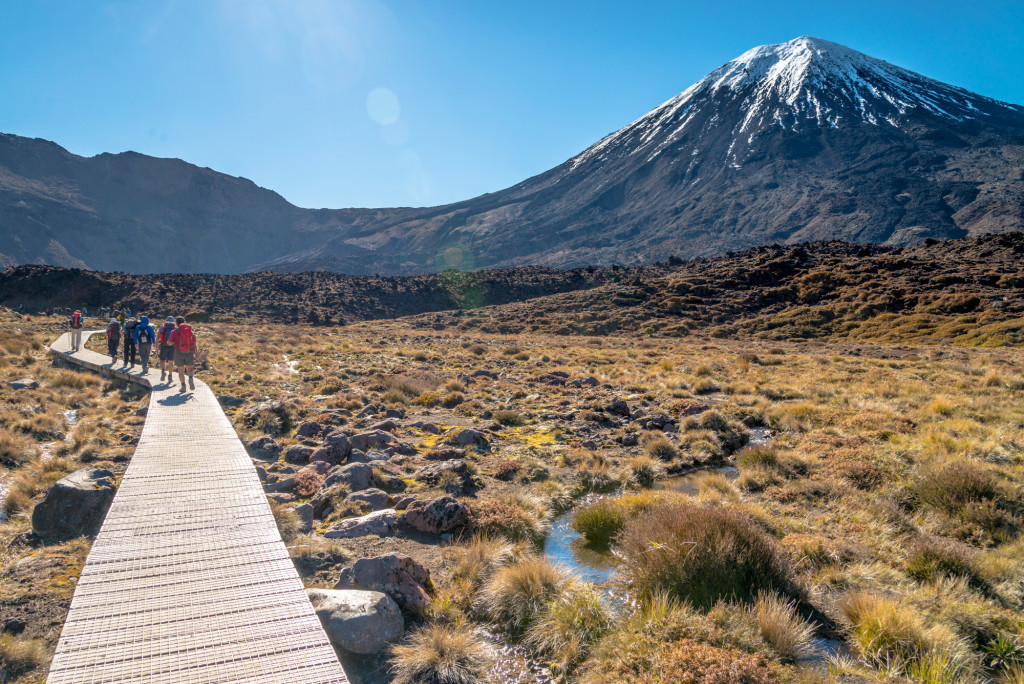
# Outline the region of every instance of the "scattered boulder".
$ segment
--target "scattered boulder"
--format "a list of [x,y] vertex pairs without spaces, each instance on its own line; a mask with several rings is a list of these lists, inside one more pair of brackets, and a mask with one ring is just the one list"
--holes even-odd
[[419,500],[417,496],[410,495],[401,498],[395,503],[394,508],[397,510],[405,510],[413,504]]
[[110,470],[83,468],[68,475],[56,482],[40,503],[36,505],[32,513],[32,526],[36,535],[66,537],[95,534],[99,529],[115,494],[113,474]]
[[336,430],[327,434],[324,439],[323,448],[328,450],[325,460],[332,461],[335,463],[340,463],[345,461],[352,449],[350,441],[347,435],[340,431]]
[[468,507],[449,496],[444,496],[425,504],[418,502],[412,504],[406,511],[405,520],[408,525],[420,531],[435,534],[442,534],[458,528],[469,522],[471,515]]
[[306,445],[296,444],[286,448],[284,452],[284,458],[288,463],[304,464],[309,462],[311,457],[315,450],[314,448]]
[[373,431],[361,433],[354,435],[349,440],[352,448],[364,451],[386,447],[394,438],[390,433],[380,430],[373,430]]
[[299,438],[306,437],[313,437],[321,433],[323,428],[317,421],[305,421],[296,429],[295,436]]
[[472,476],[465,461],[457,458],[429,464],[420,468],[414,473],[414,477],[423,482],[433,485],[441,483],[443,479],[451,482],[450,472],[458,480],[462,488],[473,485]]
[[297,506],[293,509],[300,521],[300,528],[301,532],[306,533],[311,532],[313,528],[314,516],[314,507],[309,503],[304,503]]
[[325,538],[353,538],[371,535],[385,537],[394,535],[399,523],[397,513],[394,509],[383,509],[360,517],[343,520],[335,524],[324,533]]
[[390,458],[389,454],[383,451],[373,450],[365,452],[355,449],[350,452],[349,459],[349,463],[368,463],[386,461]]
[[315,518],[323,519],[331,514],[339,502],[343,500],[351,492],[345,483],[337,483],[330,487],[323,487],[311,498],[310,503],[313,507]]
[[387,507],[389,502],[389,495],[380,489],[372,488],[351,493],[345,500],[346,503],[355,502],[365,502],[370,504],[374,510],[381,510]]
[[418,428],[424,432],[431,434],[441,434],[442,431],[440,427],[433,423],[425,422],[427,423],[421,423],[418,425],[414,424],[413,426]]
[[399,419],[404,419],[406,414],[404,410],[396,408],[390,408],[386,410],[385,415],[386,418]]
[[610,403],[607,408],[607,412],[616,415],[627,417],[631,414],[630,409],[626,401],[620,398],[616,397]]
[[280,492],[290,492],[296,485],[296,479],[294,476],[282,477],[275,475],[268,475],[266,483],[264,485],[264,490],[271,493]]
[[252,456],[266,460],[276,460],[282,450],[282,445],[277,442],[270,435],[264,435],[249,442],[248,447],[249,451]]
[[138,417],[146,417],[148,413],[148,406],[140,406],[134,411],[134,415]]
[[267,499],[278,504],[285,504],[290,503],[295,500],[295,495],[291,493],[281,492],[276,493],[267,493]]
[[387,644],[401,639],[404,629],[404,621],[399,607],[388,595],[376,591],[309,589],[307,593],[315,611],[330,641],[348,652],[363,655],[373,655],[385,649]]
[[584,378],[579,381],[582,386],[590,387],[594,387],[598,386],[599,382],[594,376],[589,376]]
[[499,373],[483,369],[479,369],[470,373],[470,377],[476,378],[477,377],[486,377],[490,379],[499,379]]
[[453,427],[444,433],[443,442],[451,446],[473,446],[480,449],[485,449],[489,447],[489,441],[483,432],[470,428]]
[[394,432],[398,426],[394,420],[388,419],[371,426],[371,430],[376,431]]
[[435,447],[423,455],[427,460],[436,461],[443,461],[455,459],[461,459],[465,457],[465,453],[464,450],[455,448]]
[[356,588],[381,592],[392,598],[399,607],[410,612],[418,612],[429,606],[430,598],[427,590],[432,588],[429,570],[408,556],[400,554],[388,554],[382,556],[358,559],[351,567],[343,569],[334,589]]
[[9,388],[14,390],[31,389],[36,389],[39,387],[39,383],[33,379],[28,377],[6,382]]
[[239,407],[245,403],[244,399],[227,395],[218,395],[217,399],[222,407],[231,409]]
[[373,481],[372,467],[364,463],[351,463],[346,465],[333,468],[328,474],[321,488],[326,489],[340,483],[346,484],[349,490],[353,492],[370,488]]

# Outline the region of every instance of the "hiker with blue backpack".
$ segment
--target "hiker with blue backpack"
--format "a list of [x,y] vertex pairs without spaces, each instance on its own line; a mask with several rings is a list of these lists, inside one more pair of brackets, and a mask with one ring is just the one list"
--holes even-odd
[[151,325],[147,316],[142,315],[139,322],[134,331],[134,341],[137,346],[141,358],[142,370],[143,375],[148,374],[149,361],[152,345],[157,337],[154,329]]
[[184,370],[188,371],[189,388],[194,390],[194,367],[196,347],[196,339],[191,327],[185,321],[184,317],[178,316],[175,321],[178,327],[171,333],[169,340],[174,347],[174,363],[181,383],[180,392],[186,392]]

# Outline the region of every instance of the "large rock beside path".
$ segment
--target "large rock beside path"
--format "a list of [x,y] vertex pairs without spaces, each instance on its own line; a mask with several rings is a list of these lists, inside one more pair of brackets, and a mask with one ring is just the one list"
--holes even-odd
[[400,554],[388,554],[382,556],[358,559],[351,567],[343,569],[334,589],[356,588],[383,592],[392,598],[400,608],[412,612],[419,612],[428,607],[430,600],[427,589],[432,587],[429,570],[408,556]]
[[93,535],[98,531],[115,495],[114,476],[110,470],[85,468],[69,474],[54,484],[41,502],[37,504],[32,514],[32,524],[34,532],[41,536],[71,537],[81,535]]
[[395,439],[390,433],[380,430],[374,430],[372,431],[356,434],[350,437],[349,440],[353,449],[358,449],[365,452],[374,449],[384,448]]
[[391,508],[373,512],[360,517],[343,520],[335,524],[324,533],[325,538],[353,538],[371,535],[384,537],[393,536],[399,524],[398,515],[395,509]]
[[348,652],[363,655],[372,655],[380,652],[390,643],[402,639],[404,622],[400,609],[388,595],[377,591],[308,589],[307,594],[330,641]]
[[39,383],[33,379],[29,378],[23,378],[7,382],[9,388],[14,390],[29,389],[36,389],[39,387]]

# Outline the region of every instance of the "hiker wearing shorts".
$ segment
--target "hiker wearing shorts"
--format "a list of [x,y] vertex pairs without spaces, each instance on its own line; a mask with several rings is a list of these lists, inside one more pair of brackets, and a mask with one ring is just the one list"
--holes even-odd
[[195,390],[193,377],[194,373],[194,361],[196,346],[196,340],[191,328],[182,316],[175,319],[177,326],[169,338],[174,348],[174,362],[180,381],[180,391],[185,392],[185,377],[184,370],[188,371],[189,389]]
[[82,315],[80,311],[76,310],[72,315],[69,321],[69,326],[71,330],[71,348],[72,352],[76,352],[80,350],[81,346],[82,330],[84,324]]
[[111,357],[111,366],[117,361],[118,348],[121,336],[121,327],[116,318],[111,318],[107,328],[106,333],[108,348],[108,353]]
[[165,370],[166,372],[166,379],[170,380],[173,374],[174,346],[170,341],[170,336],[175,328],[174,317],[168,316],[165,322],[160,328],[157,334],[157,340],[159,347],[159,361],[161,373],[161,381],[165,381]]
[[143,375],[148,374],[149,360],[152,346],[156,338],[156,334],[153,328],[150,324],[147,316],[144,315],[140,317],[139,325],[135,327],[134,338],[135,344],[137,345],[141,360]]
[[124,365],[130,368],[134,368],[137,349],[135,341],[135,332],[139,322],[133,317],[128,317],[123,326],[124,344],[123,351],[124,361]]

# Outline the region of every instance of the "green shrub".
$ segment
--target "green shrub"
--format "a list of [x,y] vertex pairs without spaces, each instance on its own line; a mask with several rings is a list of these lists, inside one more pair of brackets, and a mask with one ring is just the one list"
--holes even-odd
[[574,530],[584,536],[590,543],[603,546],[607,546],[622,529],[626,522],[625,511],[611,499],[601,498],[578,507],[572,516],[571,525]]
[[770,591],[789,596],[799,593],[791,571],[776,542],[750,519],[739,512],[716,506],[699,506],[673,502],[661,504],[627,524],[617,538],[622,572],[627,585],[639,597],[649,597],[660,591],[666,591],[699,607],[708,608],[721,599],[733,599],[751,603],[760,591]]

